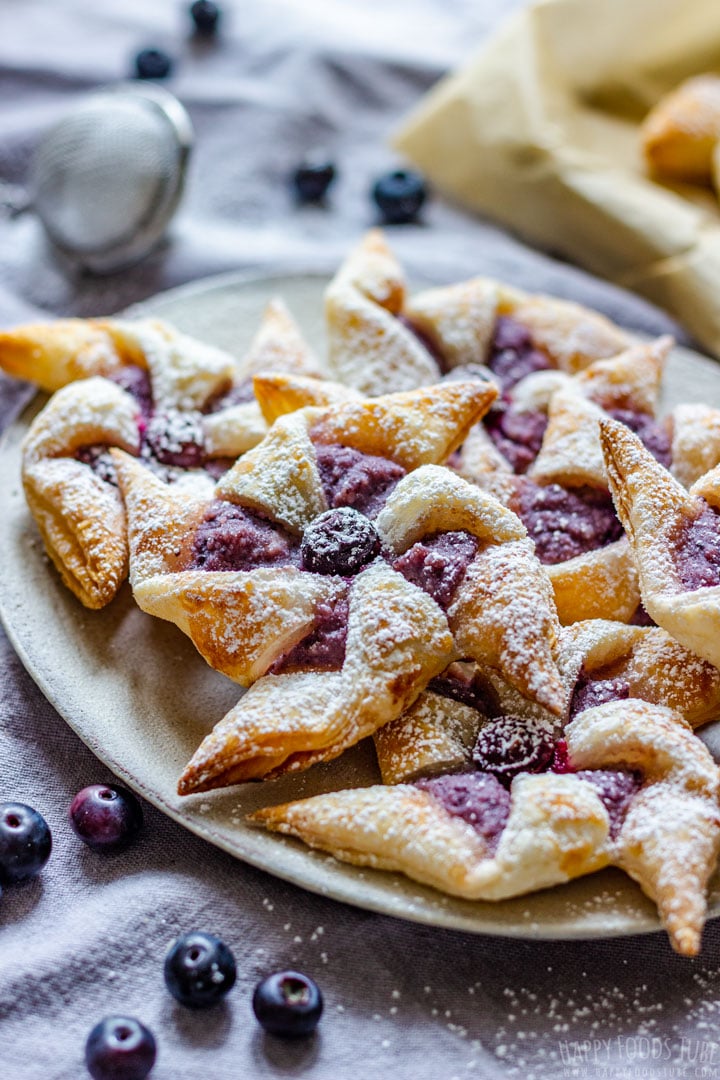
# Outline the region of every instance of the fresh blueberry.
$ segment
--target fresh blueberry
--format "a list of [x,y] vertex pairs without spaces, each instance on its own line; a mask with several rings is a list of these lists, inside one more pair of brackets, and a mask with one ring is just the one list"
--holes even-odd
[[95,851],[111,851],[119,849],[131,841],[143,826],[143,812],[140,802],[130,791],[118,785],[98,785],[89,786],[81,790],[72,801],[69,812],[70,823],[76,835]]
[[292,178],[293,185],[299,201],[308,203],[322,201],[336,176],[336,168],[332,163],[318,156],[305,159],[296,169]]
[[422,175],[411,170],[398,169],[388,173],[378,178],[373,187],[371,194],[385,222],[392,225],[406,224],[415,221],[427,197],[427,187]]
[[43,867],[50,856],[52,844],[51,832],[44,818],[33,807],[17,802],[0,802],[0,882],[5,885],[14,883],[37,874]]
[[202,34],[207,35],[213,34],[217,31],[221,15],[218,5],[210,0],[195,0],[190,7],[190,15],[197,31]]
[[315,982],[305,975],[292,971],[283,971],[270,975],[257,984],[253,996],[253,1011],[259,1023],[270,1034],[287,1037],[305,1036],[311,1034],[317,1026],[323,1010],[323,1000],[321,992]]
[[156,1044],[152,1032],[137,1019],[123,1016],[110,1016],[105,1018],[94,1027],[88,1037],[85,1049],[85,1059],[87,1068],[94,1080],[145,1080],[153,1067],[156,1057]]
[[172,58],[162,50],[154,48],[147,48],[138,52],[135,58],[135,71],[137,79],[163,79],[169,76],[172,70],[173,64]]
[[546,770],[553,759],[555,746],[551,729],[541,721],[510,715],[504,715],[489,720],[480,730],[472,757],[476,768],[493,775],[499,780],[508,782],[521,772],[539,773]]
[[211,934],[200,931],[193,931],[178,938],[167,953],[164,965],[164,976],[167,988],[179,1003],[192,1008],[203,1008],[217,1004],[229,991],[236,981],[236,964],[231,950],[218,938]]
[[348,576],[355,574],[379,554],[381,546],[379,535],[370,520],[356,510],[349,507],[341,507],[324,512],[311,523],[304,532],[301,543],[302,568],[314,573]]

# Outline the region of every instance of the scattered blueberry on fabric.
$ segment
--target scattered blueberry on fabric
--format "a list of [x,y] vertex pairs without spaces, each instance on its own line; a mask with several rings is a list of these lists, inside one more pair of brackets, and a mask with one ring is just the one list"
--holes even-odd
[[384,223],[391,225],[409,224],[416,221],[429,193],[423,175],[411,170],[399,169],[380,176],[373,185],[371,195],[382,216]]
[[69,819],[74,832],[87,846],[96,851],[115,851],[124,847],[132,841],[143,826],[143,812],[141,804],[134,794],[121,786],[97,784],[83,788],[74,798],[69,809]]
[[93,1028],[86,1042],[85,1055],[86,1066],[94,1080],[145,1080],[152,1069],[157,1055],[156,1042],[150,1030],[136,1018],[116,1015],[106,1017]]
[[232,988],[236,980],[236,963],[232,952],[220,938],[204,931],[192,931],[178,938],[167,953],[164,964],[164,975],[166,986],[174,998],[183,1005],[192,1008],[207,1008],[220,1002]]
[[138,52],[134,61],[136,78],[144,80],[163,79],[171,74],[173,66],[173,60],[168,54],[158,48],[147,48]]
[[50,857],[52,846],[52,838],[48,824],[39,812],[26,804],[15,802],[0,803],[0,883],[6,885],[15,883],[38,874]]
[[323,1010],[323,997],[316,983],[306,975],[293,971],[283,971],[266,976],[255,988],[252,1002],[254,1014],[264,1030],[271,1034],[283,1037],[297,1037],[310,1035],[316,1028]]
[[337,174],[336,166],[331,161],[319,156],[309,156],[298,165],[292,175],[292,186],[299,201],[303,203],[319,203],[324,199]]

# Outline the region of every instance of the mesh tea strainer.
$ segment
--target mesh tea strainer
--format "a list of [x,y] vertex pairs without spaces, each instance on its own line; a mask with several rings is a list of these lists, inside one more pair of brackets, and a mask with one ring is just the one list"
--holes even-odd
[[39,144],[32,163],[30,184],[32,205],[54,245],[80,265],[97,273],[108,273],[127,267],[144,257],[160,239],[179,202],[193,139],[192,125],[186,110],[174,96],[158,87],[129,83],[89,95],[53,127]]

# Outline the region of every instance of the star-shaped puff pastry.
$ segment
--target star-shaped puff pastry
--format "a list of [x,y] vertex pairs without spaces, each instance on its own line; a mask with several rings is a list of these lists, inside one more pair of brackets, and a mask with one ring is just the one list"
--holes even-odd
[[512,782],[509,795],[489,773],[468,773],[449,779],[456,798],[443,802],[441,785],[445,779],[339,791],[260,810],[249,820],[289,835],[353,864],[397,871],[450,894],[473,900],[497,900],[536,891],[614,864],[625,870],[655,902],[674,948],[685,955],[697,954],[705,916],[707,884],[720,848],[719,771],[707,750],[679,715],[666,708],[637,700],[615,701],[585,710],[565,729],[570,766],[575,772],[520,773]]
[[[496,395],[492,383],[458,382],[372,399],[350,400],[325,408],[307,408],[279,417],[261,444],[242,458],[217,484],[214,500],[194,497],[165,485],[125,454],[114,454],[128,512],[133,592],[140,608],[180,625],[212,666],[251,689],[205,740],[180,781],[182,794],[302,768],[332,757],[401,714],[454,657],[468,656],[501,671],[521,692],[558,715],[565,709],[565,694],[554,659],[558,628],[550,587],[520,520],[497,500],[432,462],[445,460]],[[310,573],[291,564],[232,570],[204,570],[192,564],[194,537],[212,505],[233,505],[298,538],[329,509],[317,455],[330,446],[394,463],[404,472],[373,521],[384,555],[374,558],[348,579],[333,573]],[[397,569],[408,552],[426,539],[446,534],[464,536],[469,552],[461,576],[444,606]],[[265,673],[317,628],[321,610],[347,604],[347,637],[343,662],[333,670],[315,670],[309,660],[280,673]]]
[[240,363],[225,352],[191,338],[156,320],[70,320],[20,327],[0,335],[0,366],[14,375],[34,380],[43,388],[57,391],[32,423],[23,444],[22,476],[26,497],[49,553],[63,580],[86,607],[99,608],[111,601],[126,576],[128,555],[124,509],[107,449],[116,445],[176,480],[211,483],[201,465],[226,466],[261,440],[268,427],[252,394],[252,376],[258,368],[318,373],[320,369],[283,303],[272,301],[247,356]]

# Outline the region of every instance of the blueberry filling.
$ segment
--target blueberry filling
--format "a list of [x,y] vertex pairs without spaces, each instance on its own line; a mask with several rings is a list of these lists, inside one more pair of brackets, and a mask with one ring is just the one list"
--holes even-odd
[[377,532],[371,521],[356,510],[349,507],[340,507],[325,512],[311,522],[304,531],[301,544],[302,569],[314,573],[347,576],[355,575],[380,553],[381,543]]
[[332,508],[350,507],[370,518],[375,518],[383,507],[393,489],[406,473],[403,467],[385,458],[366,454],[348,447],[332,444],[328,445],[318,444],[315,449],[320,476],[328,506]]
[[511,465],[515,473],[524,474],[539,454],[548,421],[547,415],[540,411],[520,411],[514,408],[506,397],[494,404],[484,421],[489,435],[495,445]]
[[152,389],[148,372],[136,365],[125,365],[109,375],[108,379],[115,383],[132,396],[137,403],[143,416],[147,417],[151,415],[153,410],[153,400]]
[[491,851],[495,850],[510,813],[510,794],[492,774],[481,772],[463,774],[453,774],[419,780],[414,785],[434,797],[448,813],[470,824],[486,842]]
[[204,437],[200,415],[192,412],[182,412],[175,410],[160,414],[155,414],[148,420],[145,432],[145,443],[153,457],[162,464],[185,469],[200,468],[205,460]]
[[276,662],[270,670],[274,674],[303,670],[333,671],[341,669],[345,659],[349,609],[349,601],[346,595],[334,601],[320,601],[316,608],[316,624],[314,630],[285,655]]
[[77,461],[89,466],[99,478],[115,487],[118,485],[116,470],[107,445],[102,444],[79,447],[74,454]]
[[450,605],[470,563],[476,555],[479,545],[478,539],[464,530],[433,534],[418,542],[393,562],[393,568],[413,584],[424,590],[444,609]]
[[212,414],[240,404],[246,404],[255,400],[252,378],[248,378],[230,387],[222,388],[207,400],[202,410],[203,414]]
[[522,379],[534,372],[548,369],[554,366],[549,356],[543,351],[533,345],[530,333],[524,326],[508,316],[499,316],[496,321],[493,338],[489,351],[488,366],[500,383],[503,391],[507,391]]
[[657,420],[649,414],[627,409],[607,409],[609,415],[629,427],[640,439],[644,445],[664,467],[670,468],[672,457],[671,451],[672,439],[667,423],[662,420]]
[[593,678],[582,669],[574,689],[570,706],[570,718],[587,709],[613,701],[626,700],[630,697],[630,687],[628,681],[620,677],[610,677],[602,678],[599,673]]
[[625,771],[599,770],[584,770],[574,773],[578,778],[588,782],[594,786],[606,809],[610,820],[610,835],[612,839],[616,838],[621,828],[632,798],[640,788],[642,781],[638,774]]
[[699,516],[692,521],[682,524],[678,538],[678,548],[676,558],[676,565],[681,584],[685,590],[692,591],[704,587],[711,587],[720,584],[720,521],[717,511],[705,504]]
[[217,499],[209,507],[197,530],[193,544],[192,567],[209,571],[244,571],[270,566],[297,565],[299,559],[298,542],[279,526],[271,523],[252,511]]
[[440,675],[435,677],[428,684],[428,690],[474,709],[486,716],[498,715],[499,703],[493,688],[483,677],[479,671],[467,671],[461,664],[453,664]]
[[521,772],[537,773],[547,770],[552,760],[555,746],[552,731],[547,725],[538,720],[510,715],[503,715],[489,721],[480,729],[472,757],[476,768],[492,775],[502,782],[508,782]]
[[529,536],[535,543],[537,556],[544,565],[553,565],[605,546],[621,538],[623,529],[615,514],[611,496],[606,492],[587,487],[580,487],[569,490],[555,484],[539,486],[525,479],[518,490],[513,508],[526,526]]

